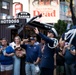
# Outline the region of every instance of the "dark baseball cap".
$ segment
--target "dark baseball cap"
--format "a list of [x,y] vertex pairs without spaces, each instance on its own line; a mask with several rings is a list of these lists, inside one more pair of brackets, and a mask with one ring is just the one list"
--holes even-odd
[[35,38],[34,37],[30,37],[30,40],[35,40]]

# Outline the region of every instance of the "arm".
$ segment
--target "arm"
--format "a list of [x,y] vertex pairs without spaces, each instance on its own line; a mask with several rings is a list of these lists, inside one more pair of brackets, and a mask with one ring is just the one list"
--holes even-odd
[[56,66],[56,52],[54,55],[54,66]]
[[67,48],[69,50],[70,49],[70,45],[68,45],[66,44],[63,49],[63,56],[65,53]]
[[36,65],[40,62],[40,57],[38,57],[36,61],[36,62],[33,63]]
[[3,48],[0,48],[0,54],[2,52]]
[[15,54],[13,53],[8,54],[6,53],[3,55],[8,56],[13,56]]
[[14,54],[15,53],[12,53],[8,54],[8,56],[13,56]]
[[64,55],[66,51],[66,48],[68,47],[64,46],[62,54]]
[[5,51],[4,55],[9,57],[14,56],[15,51],[12,47],[8,46],[10,47],[8,48],[10,51],[10,53],[6,53]]
[[38,34],[42,39],[51,44],[55,43],[52,41],[54,40],[52,40],[48,37],[40,33],[36,27],[34,30],[36,34]]
[[41,49],[39,45],[38,46],[38,57],[36,61],[35,60],[34,64],[38,64],[40,62],[41,58]]
[[65,54],[66,48],[69,50],[72,55],[75,55],[75,47],[70,47],[72,48],[68,49],[69,45],[67,45],[64,47],[63,54]]
[[44,40],[48,43],[53,44],[55,42],[52,40],[48,37],[40,33],[38,35]]
[[76,47],[72,46],[69,51],[71,51],[69,52],[73,55],[75,55],[75,48]]

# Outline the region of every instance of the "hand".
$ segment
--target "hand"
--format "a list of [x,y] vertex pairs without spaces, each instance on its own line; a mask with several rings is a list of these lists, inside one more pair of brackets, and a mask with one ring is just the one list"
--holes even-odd
[[22,57],[22,54],[19,54],[18,57]]
[[21,40],[21,45],[24,44],[23,40],[22,42]]
[[67,48],[71,46],[69,45],[65,45],[64,48],[66,49]]
[[34,61],[34,65],[37,65],[39,63],[35,62]]
[[39,34],[38,28],[35,28],[34,30],[36,34]]

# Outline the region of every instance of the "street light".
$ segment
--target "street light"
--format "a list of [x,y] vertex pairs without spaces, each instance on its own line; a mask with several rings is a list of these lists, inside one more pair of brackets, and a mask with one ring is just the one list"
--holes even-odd
[[10,29],[16,29],[15,25],[11,25],[6,28]]

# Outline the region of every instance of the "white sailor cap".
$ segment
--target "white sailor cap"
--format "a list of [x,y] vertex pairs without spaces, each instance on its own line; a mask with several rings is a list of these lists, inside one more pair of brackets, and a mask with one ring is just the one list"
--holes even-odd
[[52,29],[47,32],[53,33],[55,37],[58,37],[58,34],[55,28],[50,28]]

